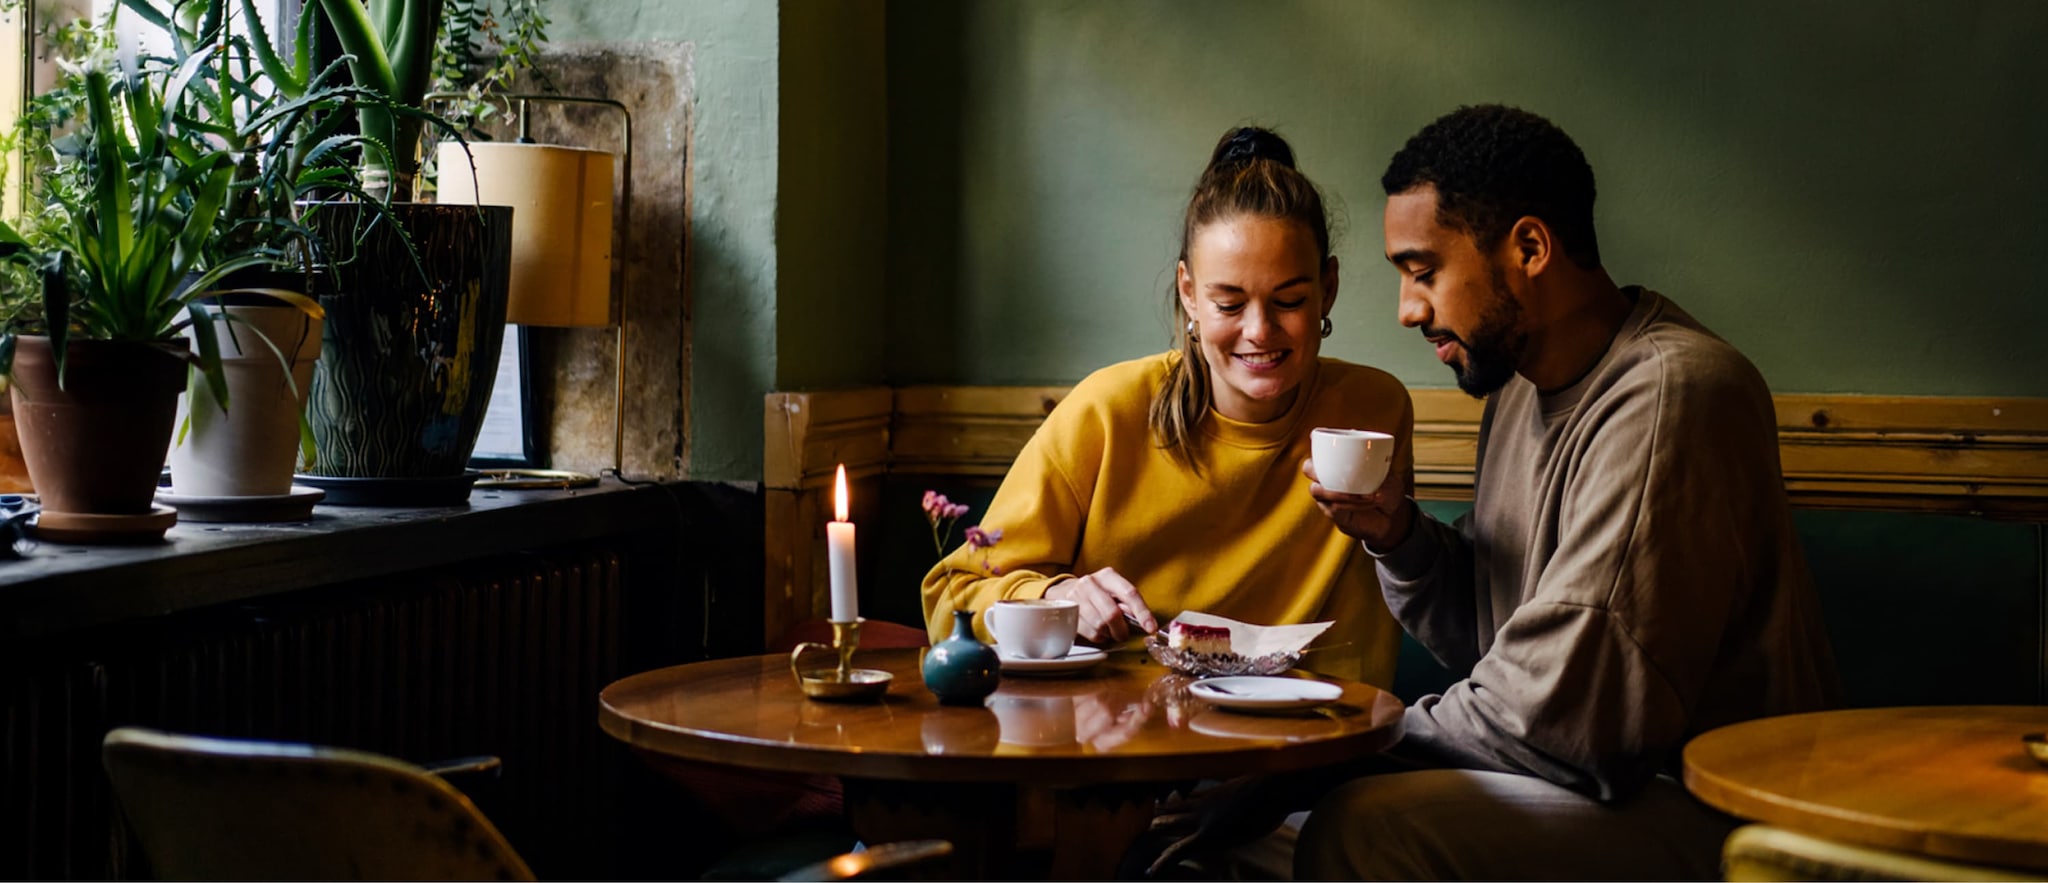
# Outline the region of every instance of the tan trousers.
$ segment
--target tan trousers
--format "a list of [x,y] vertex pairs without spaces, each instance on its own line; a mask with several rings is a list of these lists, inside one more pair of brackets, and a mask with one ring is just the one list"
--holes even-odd
[[1677,781],[1660,776],[1634,799],[1612,807],[1535,777],[1482,771],[1435,769],[1367,776],[1353,781],[1325,796],[1301,827],[1294,855],[1295,877],[1304,880],[1719,880],[1720,846],[1738,822],[1694,800]]

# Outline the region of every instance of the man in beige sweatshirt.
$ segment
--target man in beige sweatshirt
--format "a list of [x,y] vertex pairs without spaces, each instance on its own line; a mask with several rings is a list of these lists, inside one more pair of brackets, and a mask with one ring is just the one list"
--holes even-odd
[[1452,526],[1433,519],[1392,487],[1363,497],[1310,489],[1327,514],[1376,557],[1384,596],[1401,624],[1445,664],[1470,676],[1409,708],[1395,756],[1422,768],[1358,778],[1324,798],[1306,821],[1294,859],[1297,877],[1354,879],[1717,879],[1719,844],[1734,822],[1691,799],[1672,775],[1685,740],[1710,728],[1751,718],[1824,708],[1838,699],[1834,666],[1782,482],[1771,393],[1743,355],[1657,292],[1616,285],[1602,268],[1592,225],[1593,174],[1579,148],[1551,122],[1513,107],[1464,107],[1423,128],[1393,159],[1384,177],[1386,255],[1400,273],[1400,321],[1422,332],[1468,394],[1485,397],[1472,512]]

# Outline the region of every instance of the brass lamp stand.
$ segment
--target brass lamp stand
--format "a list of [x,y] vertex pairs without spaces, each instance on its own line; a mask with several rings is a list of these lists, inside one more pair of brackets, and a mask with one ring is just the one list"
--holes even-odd
[[[619,187],[621,209],[614,207],[613,218],[623,217],[630,226],[633,194],[632,159],[632,115],[623,103],[612,99],[529,93],[487,95],[490,99],[516,102],[518,134],[515,144],[531,144],[529,112],[532,103],[587,105],[615,110],[621,119],[621,175]],[[626,296],[621,261],[613,258],[607,275],[608,295],[615,331],[615,371],[612,462],[607,472],[623,480],[623,418],[626,383]],[[482,488],[515,489],[575,488],[597,485],[600,475],[552,469],[511,468],[486,470],[474,486]],[[465,93],[438,92],[425,96],[429,101],[467,98]],[[582,322],[523,322],[518,324],[545,324],[560,327],[590,327]],[[489,204],[493,201],[479,181],[476,196],[479,204]],[[614,220],[614,236],[623,243],[631,233],[620,234]],[[514,225],[521,223],[515,214]],[[447,169],[441,173],[445,182]]]

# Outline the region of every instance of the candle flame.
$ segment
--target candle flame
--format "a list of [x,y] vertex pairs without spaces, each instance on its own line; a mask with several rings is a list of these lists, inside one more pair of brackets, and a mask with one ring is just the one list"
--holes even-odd
[[840,464],[837,469],[835,485],[835,521],[844,522],[848,520],[848,488],[844,465]]

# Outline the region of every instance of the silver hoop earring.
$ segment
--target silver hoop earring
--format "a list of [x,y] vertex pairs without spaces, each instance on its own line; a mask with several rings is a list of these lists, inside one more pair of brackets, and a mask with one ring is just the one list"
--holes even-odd
[[1189,339],[1198,342],[1200,339],[1196,331],[1197,326],[1195,321],[1191,319],[1187,321],[1186,329],[1186,333]]
[[1321,319],[1320,333],[1322,338],[1328,338],[1333,333],[1333,323],[1326,315]]

